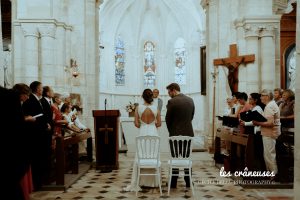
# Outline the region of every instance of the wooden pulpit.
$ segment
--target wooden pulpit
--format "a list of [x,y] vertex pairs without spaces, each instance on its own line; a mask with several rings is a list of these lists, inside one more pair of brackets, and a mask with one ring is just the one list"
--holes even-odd
[[119,149],[118,138],[119,134],[118,132],[119,122],[119,118],[120,114],[119,110],[93,110],[94,123],[95,135],[95,139],[96,161],[96,168],[104,172],[113,170],[118,169],[119,165],[118,160],[118,147]]

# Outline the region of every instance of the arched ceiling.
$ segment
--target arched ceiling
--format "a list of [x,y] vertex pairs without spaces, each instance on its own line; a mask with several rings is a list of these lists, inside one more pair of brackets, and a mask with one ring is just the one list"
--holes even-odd
[[[129,0],[105,0],[103,4],[100,7],[100,29],[110,35],[116,33],[118,28],[124,19],[128,18],[129,14],[131,23],[137,30],[133,32],[141,33],[144,23],[149,21],[149,14],[151,17],[151,21],[154,21],[161,30],[156,30],[162,33],[164,28],[168,26],[168,23],[172,23],[176,24],[181,31],[183,36],[187,37],[191,37],[192,33],[196,31],[199,32],[203,31],[205,29],[205,25],[204,12],[200,5],[200,0]],[[134,36],[138,38],[140,36],[136,35]]]

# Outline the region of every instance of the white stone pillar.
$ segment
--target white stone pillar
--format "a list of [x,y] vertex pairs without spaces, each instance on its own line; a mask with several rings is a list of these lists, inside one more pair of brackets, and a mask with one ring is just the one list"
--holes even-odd
[[246,65],[246,77],[245,75],[243,79],[240,79],[240,83],[245,85],[245,90],[248,94],[254,92],[260,92],[261,88],[260,87],[260,77],[259,62],[260,58],[259,51],[259,39],[258,41],[259,35],[259,31],[257,25],[249,24],[245,24],[244,27],[245,34],[246,46],[247,54],[255,54],[255,61]]
[[85,3],[85,51],[84,62],[82,67],[79,66],[81,70],[84,70],[85,76],[84,78],[86,90],[86,95],[84,98],[84,106],[88,106],[87,107],[88,112],[84,112],[84,118],[86,119],[86,123],[88,127],[93,127],[93,118],[90,114],[92,110],[97,109],[96,103],[97,95],[99,95],[94,93],[98,90],[97,84],[98,86],[98,79],[95,77],[99,76],[98,71],[97,59],[98,49],[99,29],[96,30],[96,24],[98,24],[98,18],[96,14],[97,9],[98,5],[94,0],[86,0]]
[[216,131],[216,121],[213,120],[215,114],[213,108],[217,106],[216,95],[214,99],[213,94],[214,80],[211,74],[214,71],[213,60],[214,59],[219,57],[219,46],[218,41],[219,37],[218,32],[219,32],[218,28],[219,27],[218,15],[215,14],[218,13],[218,2],[220,1],[214,0],[202,0],[201,3],[202,7],[205,9],[206,15],[206,40],[208,45],[207,48],[206,70],[207,84],[207,95],[204,101],[203,105],[208,105],[203,107],[204,113],[209,113],[209,116],[205,117],[204,122],[204,130],[208,130],[207,137],[207,144],[210,151],[213,151],[212,146],[214,138],[213,137]]
[[40,62],[41,66],[41,77],[43,85],[54,86],[55,86],[58,74],[54,73],[56,72],[56,64],[54,58],[54,47],[55,39],[56,25],[54,24],[41,24],[37,27],[40,33],[41,39],[41,46],[40,44],[41,52],[41,58]]
[[37,81],[36,80],[40,81],[39,70],[38,49],[38,39],[39,35],[38,30],[36,26],[36,24],[27,23],[23,23],[22,25],[21,23],[22,30],[25,38],[24,45],[24,54],[25,62],[24,69],[23,73],[20,78],[19,77],[20,82],[25,82],[23,83],[29,84],[33,81]]
[[261,83],[262,89],[268,89],[273,90],[275,87],[275,50],[274,25],[266,25],[262,27],[260,35],[261,39]]
[[66,33],[65,29],[63,25],[58,25],[56,31],[56,47],[54,50],[54,55],[56,62],[56,68],[54,71],[56,75],[55,78],[56,85],[55,83],[55,88],[59,90],[59,91],[63,91],[64,89],[65,74],[65,70],[67,70],[69,66],[66,62]]
[[64,77],[65,77],[64,81],[65,89],[64,87],[65,92],[68,91],[70,91],[71,83],[71,75],[69,71],[70,64],[71,54],[71,31],[72,29],[67,27],[66,30],[66,35],[65,44],[66,50],[65,63],[64,63],[66,67],[66,72],[65,70]]

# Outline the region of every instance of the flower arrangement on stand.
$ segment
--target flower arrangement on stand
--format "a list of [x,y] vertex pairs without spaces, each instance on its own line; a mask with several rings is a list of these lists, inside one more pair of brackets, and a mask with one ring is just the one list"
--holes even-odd
[[138,106],[138,103],[132,103],[130,101],[128,105],[126,105],[126,110],[129,114],[129,117],[134,117],[136,107]]

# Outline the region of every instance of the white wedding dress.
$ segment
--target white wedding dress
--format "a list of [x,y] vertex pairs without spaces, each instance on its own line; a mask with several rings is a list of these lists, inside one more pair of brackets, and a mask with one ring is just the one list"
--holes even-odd
[[[157,106],[152,104],[148,106],[144,105],[139,105],[138,108],[139,119],[141,123],[140,129],[140,133],[138,133],[142,136],[158,136],[158,132],[156,127],[155,125],[157,113]],[[131,184],[124,188],[125,191],[138,191],[142,189],[138,186],[136,186],[137,180],[137,167],[136,165],[137,159],[135,155],[135,159],[133,164],[133,168],[131,180]],[[140,179],[139,185],[141,186],[152,187],[158,187],[158,181],[157,176],[141,176]],[[154,115],[155,119],[152,123],[148,124],[142,121],[141,117],[144,112],[148,107]],[[148,171],[156,170],[154,169],[142,169],[141,171],[144,173]]]

